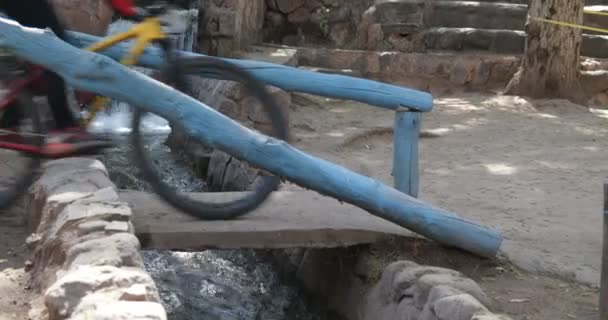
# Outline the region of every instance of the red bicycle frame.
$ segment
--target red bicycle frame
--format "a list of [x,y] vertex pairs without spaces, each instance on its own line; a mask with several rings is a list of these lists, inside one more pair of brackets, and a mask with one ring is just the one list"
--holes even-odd
[[[5,95],[0,101],[0,112],[4,112],[9,108],[14,105],[19,94],[23,90],[29,90],[38,93],[46,94],[47,87],[43,79],[44,70],[40,67],[33,65],[28,65],[29,76],[15,81],[11,81],[8,92]],[[36,147],[16,142],[4,141],[0,141],[0,148],[13,150],[21,152],[32,153],[38,153],[41,151]]]

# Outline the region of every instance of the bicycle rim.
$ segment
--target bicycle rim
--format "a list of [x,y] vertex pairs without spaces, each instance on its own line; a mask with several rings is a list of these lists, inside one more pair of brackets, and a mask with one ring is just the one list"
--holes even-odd
[[[209,202],[198,199],[194,199],[183,193],[177,192],[174,187],[168,185],[154,165],[154,160],[148,156],[142,134],[141,125],[146,113],[138,108],[133,114],[132,133],[132,140],[134,151],[134,159],[142,174],[155,192],[168,203],[189,215],[206,220],[223,220],[245,215],[260,206],[280,184],[280,178],[275,176],[265,176],[255,185],[253,190],[238,198],[220,202]],[[256,80],[243,70],[220,59],[204,57],[180,59],[177,63],[172,64],[173,69],[165,70],[172,73],[165,76],[173,81],[178,90],[184,90],[184,80],[183,75],[214,74],[219,74],[241,84],[250,96],[255,97],[263,108],[265,115],[271,121],[272,131],[270,135],[282,140],[287,140],[288,134],[287,122],[282,110],[275,101],[262,83]],[[174,130],[184,131],[180,123],[168,120]]]

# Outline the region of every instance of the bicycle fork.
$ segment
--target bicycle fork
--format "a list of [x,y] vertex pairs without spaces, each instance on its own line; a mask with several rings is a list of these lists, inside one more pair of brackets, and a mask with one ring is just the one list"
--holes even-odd
[[[161,24],[157,18],[147,18],[140,24],[135,26],[128,32],[111,37],[87,48],[88,51],[96,52],[107,48],[122,41],[133,38],[137,38],[134,48],[121,60],[121,64],[129,66],[135,65],[139,58],[144,52],[145,48],[151,43],[156,42],[160,42],[162,46],[166,46],[168,39],[164,32],[162,31]],[[81,124],[86,128],[95,117],[97,113],[101,111],[111,100],[110,98],[97,95],[92,101],[88,115],[82,119]]]

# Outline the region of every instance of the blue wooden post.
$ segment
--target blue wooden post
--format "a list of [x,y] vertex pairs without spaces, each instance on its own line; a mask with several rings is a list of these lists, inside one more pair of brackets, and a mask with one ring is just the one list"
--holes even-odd
[[[221,113],[182,93],[149,77],[128,68],[105,56],[80,50],[63,42],[50,33],[23,27],[12,21],[0,18],[0,45],[13,51],[16,55],[57,73],[77,89],[94,92],[134,105],[183,124],[188,135],[212,147],[217,148],[297,184],[359,207],[373,214],[445,245],[463,249],[482,256],[495,256],[502,242],[502,236],[496,231],[476,224],[444,210],[429,205],[371,178],[358,174],[338,165],[309,155],[284,142],[253,131]],[[308,78],[301,78],[300,82],[307,82]]]
[[416,111],[398,110],[395,115],[393,141],[394,145],[393,158],[393,170],[394,184],[396,189],[413,197],[418,197],[418,146],[421,116],[421,113]]

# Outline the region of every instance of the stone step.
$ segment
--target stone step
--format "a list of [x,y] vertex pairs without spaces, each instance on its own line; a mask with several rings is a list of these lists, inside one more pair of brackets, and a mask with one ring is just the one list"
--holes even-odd
[[[473,51],[487,51],[504,54],[520,54],[524,52],[525,39],[526,35],[524,31],[510,30],[478,29],[470,28],[434,28],[423,31],[421,36],[424,46],[427,50]],[[581,51],[582,55],[597,58],[608,58],[608,36],[585,34]]]
[[423,31],[421,36],[424,48],[428,50],[470,51],[488,51],[503,54],[521,54],[524,50],[526,33],[524,31],[487,29],[463,28],[432,28]]
[[[432,8],[424,24],[430,27],[465,28],[490,29],[524,30],[527,16],[527,4],[506,2],[441,0],[432,2]],[[421,26],[421,11],[423,7],[419,1],[396,1],[378,4],[376,16],[385,33],[410,34]],[[585,15],[585,25],[608,28],[608,17],[593,15]],[[585,9],[599,11],[608,11],[608,7],[600,5],[589,5]],[[597,34],[597,32],[584,30],[584,33]]]
[[296,56],[296,51],[292,49],[288,48],[280,47],[274,47],[262,46],[250,45],[243,50],[238,52],[235,54],[236,58],[243,59],[247,59],[268,62],[281,65],[293,66],[297,66]]
[[316,66],[312,66],[300,65],[297,67],[304,70],[322,73],[331,74],[343,75],[353,77],[359,77],[359,78],[363,77],[362,73],[358,70],[348,69],[343,69],[325,68]]
[[[502,3],[526,4],[527,5],[528,4],[530,0],[480,0],[480,2]],[[587,5],[608,5],[608,1],[604,0],[586,0],[585,3]],[[460,0],[443,0],[446,1],[462,1]]]
[[[479,0],[479,2],[496,3],[518,4],[523,4],[527,5],[529,1],[527,0]],[[463,0],[442,0],[445,1],[447,1],[458,2]]]
[[428,25],[435,27],[448,27],[469,28],[492,29],[524,30],[525,23],[527,15],[527,5],[523,4],[470,1],[434,1],[432,12],[429,17]]

